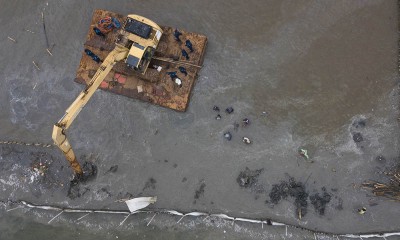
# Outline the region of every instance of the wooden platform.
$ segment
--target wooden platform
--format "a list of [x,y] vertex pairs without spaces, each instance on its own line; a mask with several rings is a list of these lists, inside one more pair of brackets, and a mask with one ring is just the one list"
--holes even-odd
[[[126,66],[124,62],[117,63],[101,84],[100,89],[133,98],[179,111],[186,111],[189,101],[191,93],[202,65],[207,42],[207,37],[203,35],[189,32],[179,29],[182,34],[180,37],[181,43],[175,40],[173,34],[174,29],[170,27],[161,26],[164,32],[161,38],[154,57],[149,66],[157,65],[163,67],[160,72],[150,66],[145,75],[138,74]],[[125,17],[119,14],[103,10],[95,10],[92,19],[84,46],[103,60],[114,47],[114,42],[119,30],[115,30],[107,34],[105,39],[96,35],[92,29],[98,20],[106,16],[117,17],[121,24],[125,21]],[[91,78],[97,70],[100,65],[87,56],[82,49],[82,57],[77,72],[75,81],[82,84],[89,82]],[[176,71],[178,76],[182,81],[182,87],[178,87],[171,79],[167,72]],[[188,38],[193,46],[194,52],[190,52],[184,43]],[[185,49],[189,54],[189,60],[186,60],[181,54],[181,49]],[[183,66],[188,73],[187,76],[180,72],[178,67]]]

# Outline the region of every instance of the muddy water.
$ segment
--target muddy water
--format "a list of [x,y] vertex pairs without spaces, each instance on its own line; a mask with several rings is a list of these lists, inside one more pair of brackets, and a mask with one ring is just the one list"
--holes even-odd
[[[32,142],[51,142],[52,124],[57,121],[82,88],[72,81],[80,59],[83,42],[93,9],[101,8],[126,14],[133,13],[143,15],[159,23],[205,34],[210,38],[206,57],[187,112],[179,113],[98,90],[69,131],[70,139],[80,159],[87,155],[97,164],[99,172],[96,179],[81,188],[89,189],[83,196],[72,199],[67,197],[67,187],[35,187],[37,175],[30,184],[29,164],[40,151],[45,151],[56,164],[53,174],[56,180],[67,184],[70,173],[63,156],[56,150],[40,150],[20,147],[2,148],[1,161],[7,163],[2,170],[2,199],[19,199],[85,208],[125,208],[113,201],[129,194],[136,196],[157,195],[159,200],[153,207],[192,211],[221,212],[241,217],[270,218],[307,228],[338,233],[370,231],[395,230],[397,225],[396,203],[373,198],[368,192],[357,187],[363,180],[374,179],[381,180],[381,171],[395,164],[398,156],[397,95],[397,1],[238,1],[228,2],[206,1],[118,1],[52,1],[3,1],[0,18],[1,41],[0,50],[1,79],[0,98],[1,102],[0,135],[2,139]],[[309,196],[322,196],[323,188],[332,196],[321,216],[308,199],[307,214],[298,220],[295,196],[271,205],[269,194],[273,186],[291,177],[300,182]],[[245,188],[238,185],[237,178],[247,167],[253,171],[261,169],[255,188]],[[230,237],[277,238],[282,235],[258,235],[263,229],[243,228]],[[52,57],[47,55],[40,14],[44,10],[49,43],[55,43]],[[231,105],[234,109],[234,114],[221,113],[222,120],[215,120],[214,104],[223,110]],[[50,231],[65,232],[76,225],[67,219]],[[90,218],[84,225],[96,231],[105,226]],[[27,216],[27,227],[33,221],[46,222],[41,214]],[[251,125],[235,129],[234,124],[246,117],[251,120]],[[311,158],[308,163],[297,152],[301,146],[307,149]],[[360,216],[355,211],[362,206],[367,206],[368,214]],[[234,135],[232,141],[225,141],[222,136],[228,130]],[[240,141],[245,135],[254,142],[247,146]],[[364,140],[356,143],[352,136],[358,132]],[[185,227],[170,230],[177,234],[186,233]],[[384,155],[385,163],[375,161],[376,155]],[[119,166],[115,173],[106,173],[114,164]],[[31,61],[37,62],[42,70],[36,70]],[[8,40],[7,36],[16,38],[17,44]],[[200,238],[213,238],[199,233]],[[17,226],[15,222],[9,222],[11,228]],[[203,233],[212,230],[199,228]],[[146,188],[149,181],[154,185]],[[24,181],[21,174],[29,180]]]

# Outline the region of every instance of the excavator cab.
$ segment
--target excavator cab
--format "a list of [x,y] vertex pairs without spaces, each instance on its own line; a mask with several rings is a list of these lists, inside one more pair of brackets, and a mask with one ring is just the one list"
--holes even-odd
[[128,15],[123,27],[124,34],[123,32],[124,37],[128,39],[129,43],[129,53],[125,61],[128,66],[143,74],[145,74],[151,59],[153,56],[156,48],[162,35],[163,31],[157,24],[150,20],[146,18],[136,15]]

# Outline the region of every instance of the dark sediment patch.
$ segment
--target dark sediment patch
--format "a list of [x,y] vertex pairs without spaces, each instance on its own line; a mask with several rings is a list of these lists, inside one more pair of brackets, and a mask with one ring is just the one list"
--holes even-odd
[[338,203],[337,204],[335,207],[335,209],[339,210],[343,210],[343,199],[341,198],[337,198]]
[[236,132],[237,132],[239,128],[240,124],[239,126],[239,123],[235,122],[233,123],[234,129]]
[[366,120],[364,119],[358,119],[354,121],[352,125],[356,128],[364,128],[366,125]]
[[358,143],[363,141],[364,140],[361,134],[362,133],[357,133],[359,132],[353,134],[353,138],[354,142]]
[[289,181],[282,181],[278,184],[274,184],[271,191],[269,195],[270,199],[270,202],[274,204],[278,204],[281,200],[286,199],[290,196],[295,199],[294,204],[296,208],[296,216],[300,219],[306,215],[307,211],[308,201],[307,203],[308,196],[308,192],[307,192],[303,183],[299,181],[295,181],[294,178],[290,178]]
[[309,197],[312,205],[313,205],[315,209],[320,215],[324,215],[326,206],[331,200],[331,195],[328,193],[327,193],[325,188],[322,188],[322,194],[316,193],[312,195]]
[[109,190],[105,187],[103,187],[97,191],[98,194],[102,194],[106,196],[107,197],[111,197],[112,195]]
[[251,188],[255,186],[258,181],[259,174],[260,175],[263,171],[265,169],[261,168],[263,169],[250,170],[247,166],[246,169],[244,171],[240,172],[237,178],[237,183],[238,183],[240,187],[247,188]]
[[184,176],[182,179],[182,182],[186,182],[187,180],[186,176],[185,178]]
[[[89,181],[94,179],[97,175],[97,167],[93,162],[89,161],[85,161],[82,167],[83,174],[80,176],[75,176],[73,180],[71,181],[70,182],[67,194],[67,196],[71,199],[79,198],[80,197],[90,190],[91,189],[85,188],[81,191],[81,184]],[[84,156],[81,158],[84,159],[88,157]]]
[[153,177],[149,178],[147,182],[146,182],[144,187],[143,187],[142,191],[144,191],[148,189],[153,189],[153,191],[156,187],[156,185],[157,181],[153,178],[151,178]]
[[114,165],[110,167],[109,170],[107,170],[105,174],[110,173],[115,173],[118,169],[118,165]]
[[202,183],[199,188],[195,191],[194,199],[199,199],[202,195],[203,197],[204,193],[206,185],[205,183]]

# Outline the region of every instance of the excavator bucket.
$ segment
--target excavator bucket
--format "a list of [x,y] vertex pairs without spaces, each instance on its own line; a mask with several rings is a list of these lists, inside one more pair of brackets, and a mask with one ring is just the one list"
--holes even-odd
[[[141,74],[131,68],[123,61],[116,64],[101,84],[100,89],[176,110],[184,112],[187,109],[191,93],[202,66],[207,42],[207,37],[203,35],[186,31],[179,29],[180,36],[178,41],[175,36],[175,29],[165,26],[161,26],[163,33],[145,74]],[[91,79],[101,63],[95,61],[83,51],[84,49],[88,49],[101,59],[105,58],[115,46],[115,41],[118,37],[118,30],[114,29],[107,33],[105,37],[97,35],[90,26],[93,26],[101,20],[107,17],[115,18],[122,24],[126,22],[126,17],[122,15],[108,11],[102,10],[95,10],[93,16],[82,52],[82,56],[76,76],[75,81],[82,84],[87,84]],[[137,29],[137,24],[130,23],[127,27],[132,31]],[[185,50],[189,58],[182,56],[182,50]],[[147,32],[143,29],[142,33],[147,37]],[[177,72],[171,78],[171,72]]]

